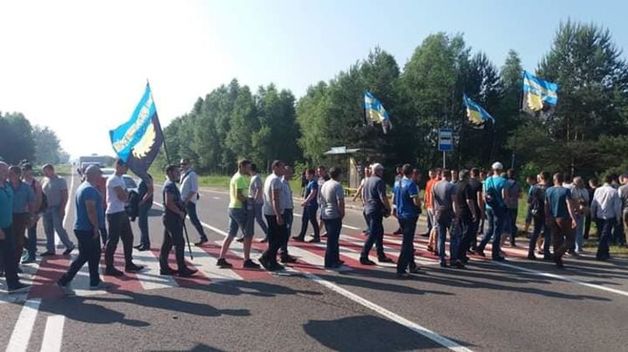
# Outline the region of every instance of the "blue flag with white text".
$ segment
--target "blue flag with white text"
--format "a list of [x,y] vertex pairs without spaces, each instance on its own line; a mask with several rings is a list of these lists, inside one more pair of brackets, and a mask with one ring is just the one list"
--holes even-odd
[[110,131],[110,137],[113,148],[119,158],[126,162],[130,170],[140,177],[144,179],[147,175],[148,170],[159,152],[161,146],[164,141],[163,133],[159,121],[149,84],[147,84],[143,95],[132,114],[129,120],[115,129]]

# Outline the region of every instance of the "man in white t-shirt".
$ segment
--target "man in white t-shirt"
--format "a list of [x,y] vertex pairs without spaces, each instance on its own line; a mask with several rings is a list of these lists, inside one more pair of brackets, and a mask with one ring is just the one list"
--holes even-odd
[[187,159],[181,159],[180,163],[181,171],[181,177],[180,181],[181,187],[181,195],[187,214],[200,237],[199,242],[195,243],[196,246],[200,246],[209,241],[208,240],[197,214],[196,205],[198,198],[198,176],[192,168],[191,162]]
[[284,217],[284,202],[281,201],[283,186],[281,179],[285,171],[285,165],[282,161],[276,160],[272,163],[272,173],[266,179],[264,185],[264,196],[263,212],[266,218],[268,225],[268,248],[258,260],[268,271],[282,270],[284,267],[277,262],[277,253],[288,234],[286,224]]
[[108,237],[105,252],[105,275],[114,276],[120,276],[124,275],[122,271],[118,270],[114,267],[114,256],[119,240],[122,239],[124,252],[125,264],[125,272],[131,273],[141,271],[144,266],[135,265],[132,261],[133,239],[133,235],[128,215],[125,210],[125,205],[128,200],[129,193],[127,192],[123,176],[128,171],[128,167],[123,160],[118,159],[114,165],[116,172],[108,178],[106,184],[107,190],[106,199],[107,207],[105,211],[108,225]]

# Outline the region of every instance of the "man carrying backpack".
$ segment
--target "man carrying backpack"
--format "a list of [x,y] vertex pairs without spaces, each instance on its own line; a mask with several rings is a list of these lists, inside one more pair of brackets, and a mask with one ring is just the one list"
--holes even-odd
[[500,246],[501,236],[506,216],[506,205],[504,201],[509,196],[506,184],[507,180],[500,176],[504,166],[499,162],[495,162],[492,166],[493,175],[487,178],[484,184],[484,200],[486,211],[486,219],[488,227],[486,232],[476,251],[478,255],[483,256],[485,247],[492,238],[492,259],[496,261],[504,261],[505,259],[500,253]]

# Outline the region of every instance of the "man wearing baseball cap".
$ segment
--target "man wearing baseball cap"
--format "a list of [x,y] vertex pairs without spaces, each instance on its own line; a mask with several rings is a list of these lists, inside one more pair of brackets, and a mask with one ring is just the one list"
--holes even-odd
[[504,222],[506,215],[506,207],[504,199],[507,199],[509,195],[506,185],[506,179],[502,178],[501,174],[503,170],[503,166],[499,161],[492,164],[492,176],[488,177],[484,183],[484,200],[486,212],[486,219],[488,226],[483,238],[476,251],[479,256],[484,256],[484,249],[492,237],[492,259],[498,261],[503,261],[506,259],[500,253],[501,235],[503,230]]

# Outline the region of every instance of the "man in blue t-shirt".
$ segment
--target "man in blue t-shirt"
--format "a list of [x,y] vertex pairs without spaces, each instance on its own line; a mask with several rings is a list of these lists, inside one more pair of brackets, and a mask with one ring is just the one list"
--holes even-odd
[[106,288],[99,275],[99,264],[101,255],[100,238],[100,229],[104,228],[105,220],[102,195],[95,187],[98,178],[102,177],[102,172],[98,166],[94,165],[90,165],[84,172],[85,180],[76,191],[75,200],[76,218],[74,226],[74,231],[79,243],[79,255],[71,264],[67,272],[57,281],[57,285],[61,287],[67,295],[71,293],[68,286],[78,272],[86,262],[88,263],[90,280],[90,289],[101,289]]
[[492,259],[498,261],[502,261],[506,259],[500,254],[501,250],[501,235],[503,231],[504,222],[506,217],[506,205],[503,199],[508,199],[509,195],[508,191],[507,182],[501,175],[504,166],[499,162],[495,162],[492,166],[493,175],[485,180],[483,192],[484,196],[485,204],[486,219],[488,226],[484,236],[477,248],[476,253],[481,256],[484,256],[484,249],[492,237]]
[[397,264],[397,275],[400,279],[408,277],[407,269],[412,273],[418,273],[418,268],[414,259],[414,237],[418,218],[420,210],[420,202],[418,188],[416,184],[410,177],[412,174],[412,167],[408,164],[404,164],[401,171],[404,176],[395,183],[393,198],[396,209],[396,215],[403,233],[403,238],[400,253]]
[[[564,178],[560,172],[553,175],[554,186],[547,189],[545,193],[545,210],[547,226],[551,229],[554,252],[553,257],[555,263],[558,268],[563,268],[562,255],[575,244],[575,229],[577,225],[576,219],[571,202],[571,192],[569,188],[563,187]],[[546,238],[546,241],[550,239]]]
[[316,243],[320,242],[320,230],[317,216],[319,192],[319,186],[318,182],[315,178],[315,169],[308,169],[306,172],[307,185],[305,191],[305,198],[301,205],[303,208],[302,223],[301,230],[298,236],[293,237],[294,240],[300,241],[304,241],[308,226],[311,222],[314,232],[313,238],[308,242]]

